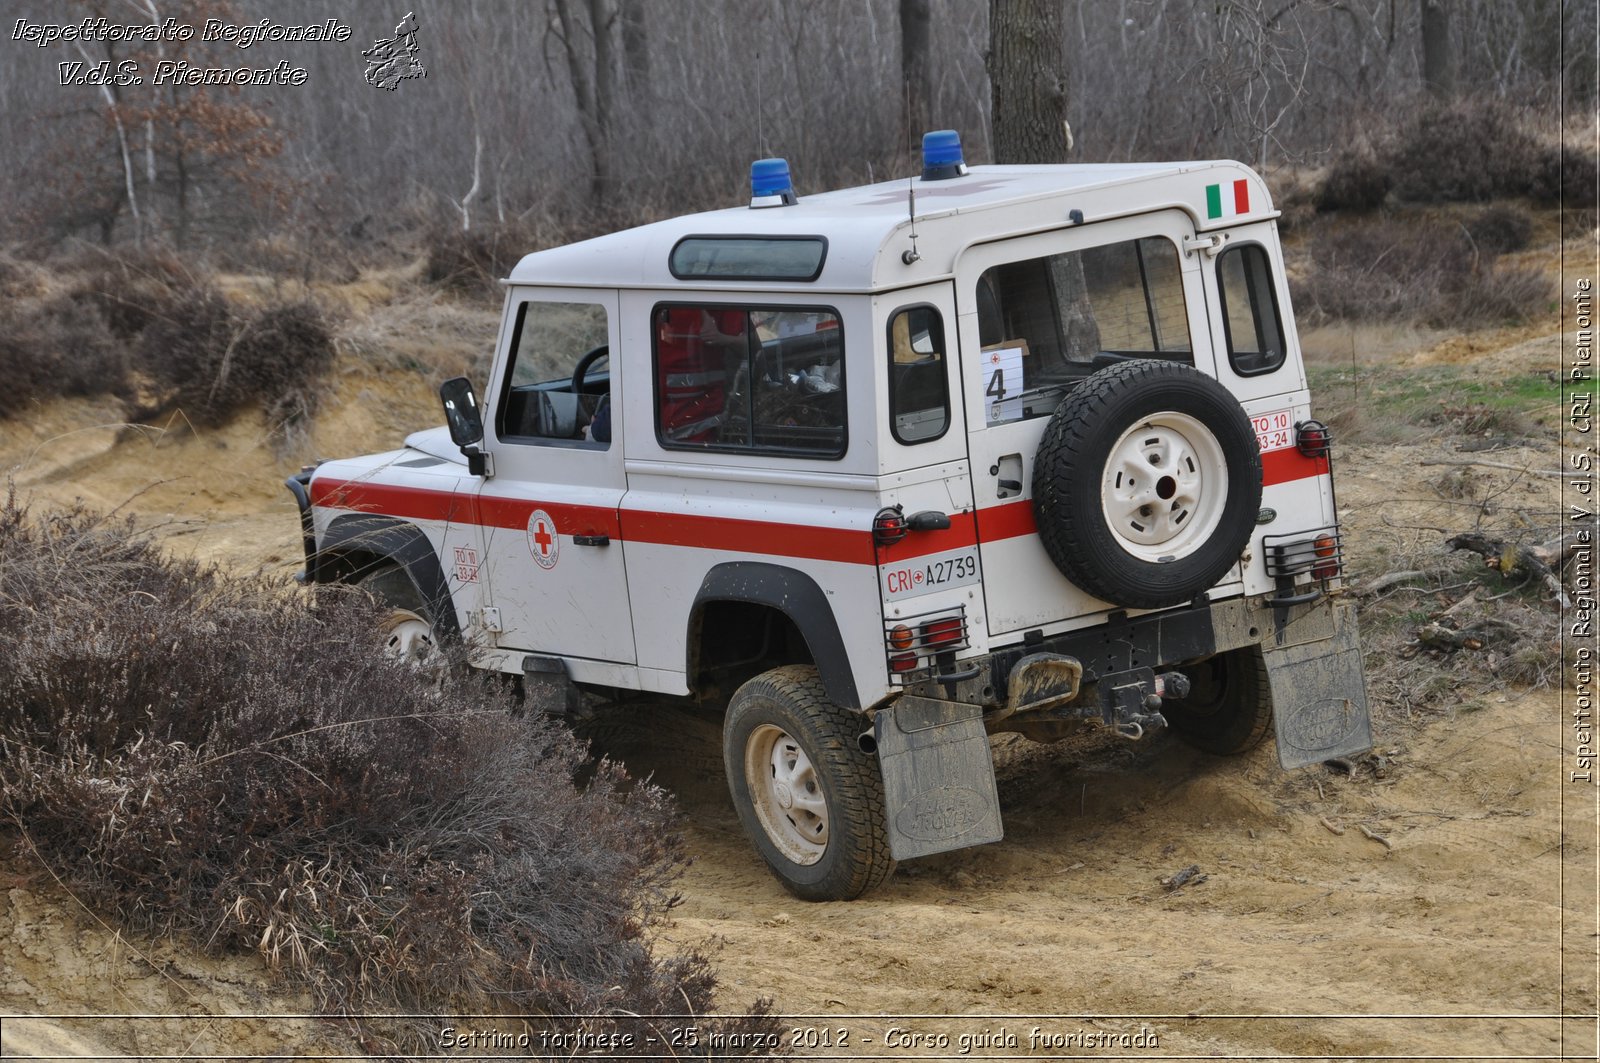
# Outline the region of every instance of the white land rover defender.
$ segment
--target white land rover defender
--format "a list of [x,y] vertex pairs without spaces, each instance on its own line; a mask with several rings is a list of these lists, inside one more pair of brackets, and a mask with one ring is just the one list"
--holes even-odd
[[1138,165],[964,166],[955,133],[928,134],[921,177],[797,198],[782,159],[754,164],[750,205],[674,219],[526,256],[508,277],[502,330],[481,405],[464,378],[442,387],[447,426],[411,435],[397,451],[325,463],[288,481],[301,506],[309,583],[360,580],[395,605],[389,641],[401,653],[464,638],[479,666],[514,674],[556,708],[635,692],[725,702],[724,761],[735,806],[756,847],[784,886],[803,899],[851,899],[884,880],[897,860],[993,841],[1003,834],[987,735],[1009,729],[1044,741],[1093,724],[1136,738],[1163,725],[1207,752],[1241,753],[1274,729],[1281,764],[1291,768],[1369,749],[1370,728],[1354,612],[1341,598],[1341,549],[1325,427],[1313,420],[1270,198],[1256,173],[1228,160]]

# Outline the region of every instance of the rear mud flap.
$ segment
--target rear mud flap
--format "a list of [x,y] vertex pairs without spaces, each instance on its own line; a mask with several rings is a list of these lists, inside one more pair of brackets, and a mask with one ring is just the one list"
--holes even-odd
[[1283,647],[1263,646],[1274,709],[1274,722],[1280,763],[1285,770],[1367,752],[1373,744],[1357,625],[1352,607],[1342,602],[1318,608],[1331,608],[1332,636]]
[[1003,833],[990,749],[980,707],[906,695],[874,717],[874,737],[884,784],[891,854],[898,861],[1000,840]]

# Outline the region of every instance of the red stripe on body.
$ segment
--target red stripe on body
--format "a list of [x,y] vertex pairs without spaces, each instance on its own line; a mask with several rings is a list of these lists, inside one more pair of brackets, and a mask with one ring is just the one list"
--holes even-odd
[[[952,514],[950,530],[911,533],[899,543],[876,552],[870,529],[841,529],[739,519],[703,514],[655,512],[447,492],[362,482],[323,479],[312,481],[311,500],[318,506],[416,519],[514,529],[524,529],[533,510],[542,508],[556,521],[560,534],[605,534],[616,540],[870,565],[902,562],[911,559],[1034,534],[1037,530],[1031,498],[1008,501],[976,512]],[[1310,458],[1289,447],[1262,454],[1263,487],[1329,474],[1327,457]]]
[[1264,487],[1329,474],[1330,470],[1328,457],[1307,457],[1293,447],[1286,447],[1261,454],[1263,474],[1262,482]]

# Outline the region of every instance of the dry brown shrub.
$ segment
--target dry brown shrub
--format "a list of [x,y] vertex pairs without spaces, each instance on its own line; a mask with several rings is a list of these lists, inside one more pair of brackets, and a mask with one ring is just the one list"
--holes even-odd
[[[636,1022],[627,1016],[709,1011],[716,982],[703,956],[655,956],[645,934],[673,905],[683,848],[668,795],[606,763],[590,769],[579,741],[543,717],[517,716],[508,689],[466,668],[420,672],[380,655],[376,605],[360,592],[328,593],[315,604],[163,556],[130,526],[77,511],[32,518],[9,500],[0,509],[0,813],[21,829],[26,855],[38,854],[81,898],[132,928],[183,935],[207,949],[261,953],[275,968],[310,987],[320,1008],[330,1012],[488,1013],[545,1016],[542,1026],[603,1031]],[[760,1004],[743,1017],[701,1021],[702,1030],[777,1034],[774,1021]],[[423,1029],[370,1028],[412,1050],[424,1048]]]

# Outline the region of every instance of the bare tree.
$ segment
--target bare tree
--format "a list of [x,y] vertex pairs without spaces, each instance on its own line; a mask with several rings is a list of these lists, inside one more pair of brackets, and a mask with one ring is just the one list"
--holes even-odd
[[1450,11],[1448,0],[1419,0],[1421,11],[1422,77],[1425,89],[1434,97],[1445,98],[1454,94],[1456,85],[1456,68],[1450,23]]
[[929,128],[930,112],[929,100],[930,80],[931,15],[929,0],[899,0],[904,133],[908,146],[914,143],[914,139]]
[[1066,69],[1062,5],[1056,0],[990,0],[990,47],[986,61],[991,87],[991,122],[994,159],[1000,163],[1051,163],[1064,161],[1068,148]]

